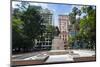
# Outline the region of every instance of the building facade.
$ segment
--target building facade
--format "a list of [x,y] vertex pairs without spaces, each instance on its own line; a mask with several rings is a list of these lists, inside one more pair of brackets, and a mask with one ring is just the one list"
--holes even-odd
[[69,29],[70,21],[68,16],[66,15],[59,15],[59,26],[60,34],[59,35],[60,39],[62,39],[64,43],[64,49],[66,49],[68,44],[68,39]]
[[[37,40],[37,38],[35,42],[36,44],[35,49],[40,50],[50,50],[52,45],[52,32],[44,32],[43,35],[40,36],[43,38],[42,40],[40,39]],[[46,23],[42,24],[43,25],[47,26],[45,27],[48,28],[48,26],[52,25],[52,20],[53,22],[52,17],[53,15],[51,11],[47,9],[45,9],[41,11],[41,15],[43,19],[44,19]]]

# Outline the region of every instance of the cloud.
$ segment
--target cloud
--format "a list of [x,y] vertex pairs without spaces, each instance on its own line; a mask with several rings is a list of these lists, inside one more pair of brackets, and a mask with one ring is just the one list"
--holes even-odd
[[19,4],[20,6],[21,2],[15,1],[12,2],[12,6],[13,8],[17,8],[19,7],[15,5]]
[[66,12],[64,13],[63,14],[63,15],[67,15],[70,14]]
[[43,3],[35,3],[29,2],[30,5],[41,6],[43,9],[48,8],[48,5]]
[[[43,9],[48,8],[48,5],[43,3],[39,3],[29,2],[30,5],[41,6]],[[15,1],[12,2],[12,7],[15,8],[19,8],[16,6],[17,4],[21,5],[21,2]]]
[[74,7],[78,7],[76,8],[80,9],[84,6],[80,5],[72,5],[72,10],[73,8]]
[[32,5],[39,6],[39,3],[34,3],[30,2],[29,4]]
[[48,5],[46,4],[39,4],[43,7],[41,8],[48,8]]

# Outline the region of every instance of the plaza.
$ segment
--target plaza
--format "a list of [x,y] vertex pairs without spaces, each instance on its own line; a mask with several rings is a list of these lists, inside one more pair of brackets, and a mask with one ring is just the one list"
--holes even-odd
[[[82,61],[81,62],[95,61],[96,60],[96,56],[95,51],[89,50],[50,50],[52,51],[40,52],[39,54],[37,53],[36,52],[34,56],[33,55],[34,53],[30,53],[31,56],[29,58],[28,56],[22,59],[20,59],[17,57],[13,59],[12,60],[12,64],[15,65],[29,65],[44,64],[59,63],[65,62],[63,63],[68,63],[72,62],[73,63]],[[30,54],[26,54],[24,55],[28,55]],[[23,56],[22,54],[21,56]],[[14,55],[13,57],[15,57]]]

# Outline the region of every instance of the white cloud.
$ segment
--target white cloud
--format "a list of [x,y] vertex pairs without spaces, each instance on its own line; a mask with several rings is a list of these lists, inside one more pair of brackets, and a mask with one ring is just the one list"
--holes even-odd
[[12,6],[13,8],[17,8],[19,7],[15,5],[19,4],[19,6],[21,2],[15,1],[17,2],[13,1],[12,2]]
[[62,14],[67,15],[70,14],[66,12]]
[[76,19],[80,18],[79,17],[79,15],[76,15]]
[[31,5],[39,6],[39,3],[34,3],[30,2],[30,6]]
[[46,4],[39,4],[44,8],[48,8],[48,5]]
[[43,9],[48,8],[48,5],[43,3],[37,3],[29,2],[30,5],[41,6]]
[[84,6],[80,5],[72,5],[72,9],[74,7],[78,7],[76,8],[80,9]]
[[71,12],[74,7],[78,8],[80,10],[82,10],[80,9],[86,5],[72,5],[71,11],[69,12]]
[[[30,5],[41,6],[43,9],[48,8],[48,5],[43,3],[39,3],[29,2]],[[19,8],[15,5],[19,4],[20,6],[21,2],[15,1],[12,2],[12,7],[15,8]]]

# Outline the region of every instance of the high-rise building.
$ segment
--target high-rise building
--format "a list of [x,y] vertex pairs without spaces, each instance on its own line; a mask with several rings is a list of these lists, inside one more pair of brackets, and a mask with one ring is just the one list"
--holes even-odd
[[50,10],[46,8],[47,9],[43,9],[41,12],[42,18],[44,18],[47,23],[45,23],[46,27],[48,25],[52,25],[52,20],[53,22],[52,18],[52,14],[53,15],[51,11]]
[[60,36],[59,34],[60,37],[63,41],[65,45],[64,46],[65,50],[67,46],[68,36],[68,30],[70,23],[69,16],[65,15],[59,15],[59,24]]
[[[39,50],[41,49],[43,50],[47,50],[51,49],[52,44],[51,46],[52,42],[52,38],[51,40],[52,34],[52,32],[44,32],[42,36],[44,36],[43,40],[40,39],[36,40],[36,47],[35,45],[36,49],[40,49]],[[49,25],[53,25],[52,24],[53,19],[52,21],[52,15],[53,15],[51,11],[47,9],[43,9],[41,12],[41,15],[43,19],[44,19],[46,23],[42,24],[43,25],[47,26],[46,27],[47,29]]]

